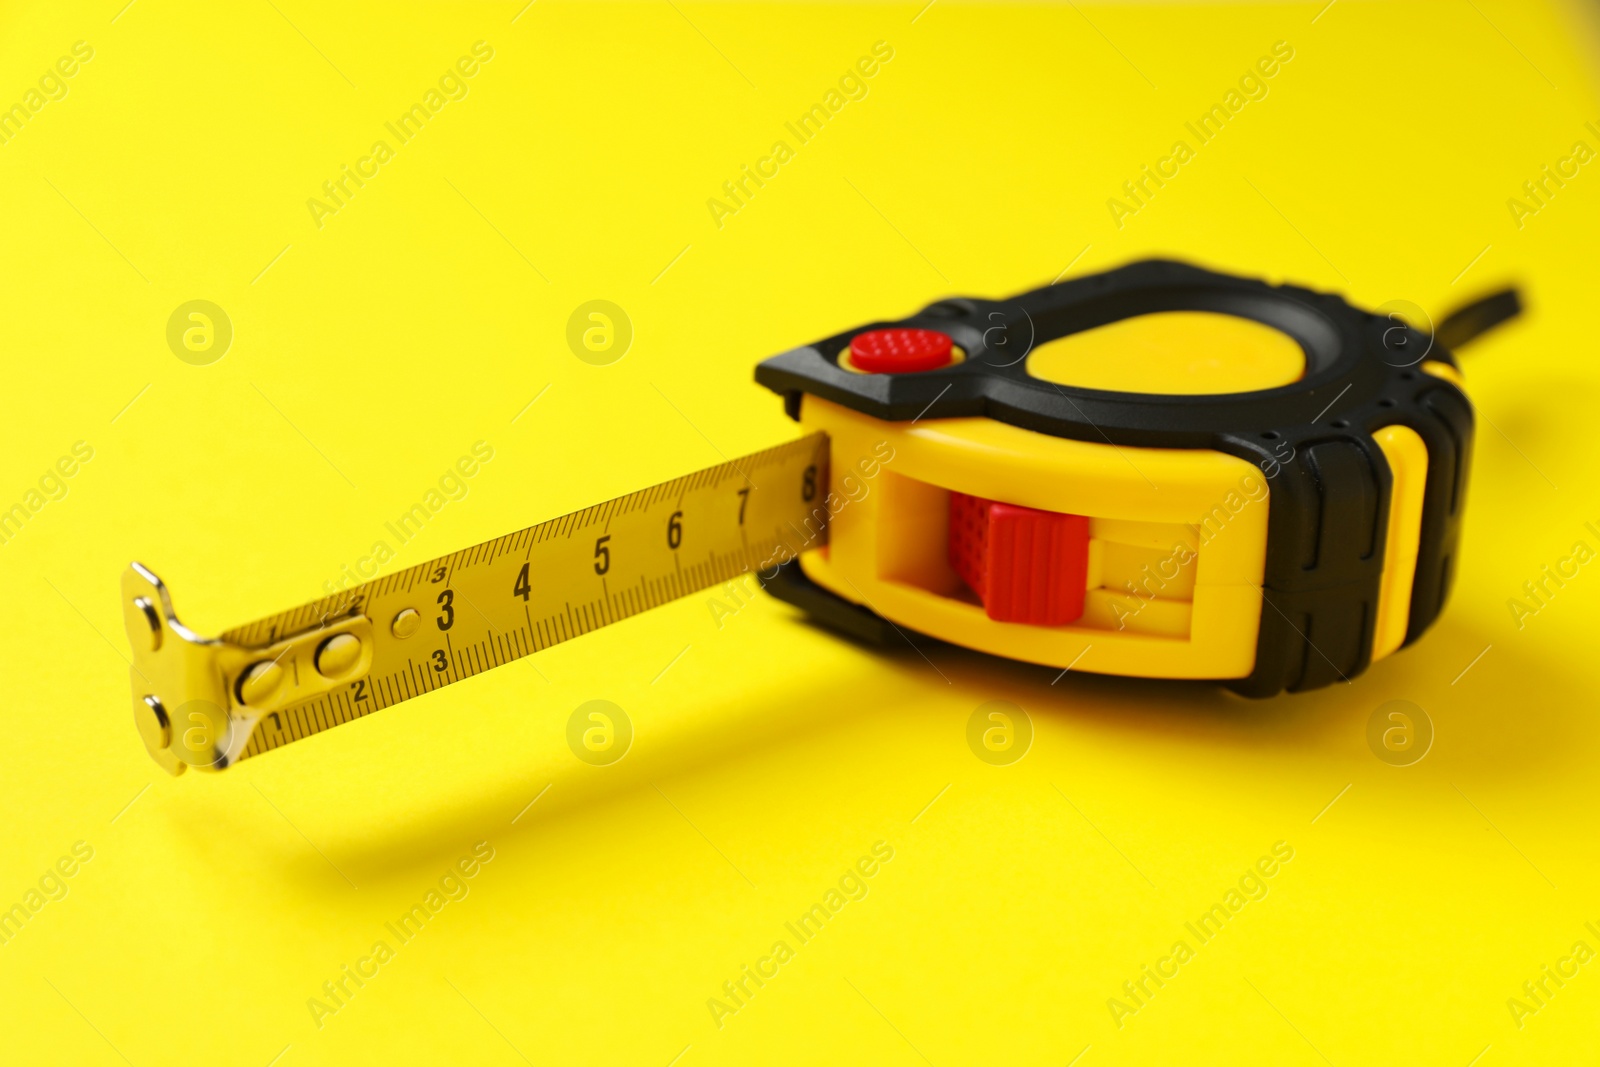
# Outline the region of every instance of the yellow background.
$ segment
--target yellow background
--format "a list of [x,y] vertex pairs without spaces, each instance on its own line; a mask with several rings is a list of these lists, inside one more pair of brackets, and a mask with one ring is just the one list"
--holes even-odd
[[[96,455],[0,552],[6,726],[0,780],[0,905],[10,906],[80,839],[95,855],[0,953],[0,1058],[17,1063],[430,1063],[1073,1062],[1575,1063],[1592,1057],[1600,965],[1591,962],[1518,1030],[1505,1003],[1600,922],[1594,784],[1600,570],[1590,563],[1519,629],[1506,602],[1581,539],[1598,548],[1594,323],[1600,176],[1592,162],[1519,230],[1506,201],[1600,123],[1585,24],[1572,12],[1519,3],[1052,6],[814,6],[497,4],[420,7],[105,0],[91,5],[7,5],[0,15],[0,103],[18,99],[79,39],[95,56],[0,152],[0,348],[4,361],[0,504],[16,503],[80,439]],[[1531,312],[1469,353],[1480,426],[1460,574],[1450,609],[1426,639],[1345,686],[1253,704],[1209,687],[1078,677],[956,652],[877,654],[822,633],[764,597],[717,627],[702,595],[227,771],[167,779],[132,729],[117,577],[133,557],[165,577],[187,622],[208,633],[311,598],[481,438],[496,456],[399,556],[400,566],[783,439],[795,431],[750,371],[766,354],[951,293],[1001,295],[1150,253],[1342,292],[1366,306],[1407,299],[1434,314],[1508,279],[1525,284]],[[469,86],[320,230],[305,205],[479,39],[496,50]],[[1278,840],[1296,852],[1254,902],[1120,1030],[1106,1005]],[[1295,57],[1145,208],[1116,227],[1105,203],[1281,39]],[[706,1005],[880,839],[895,850],[869,887],[719,1030]],[[480,840],[495,850],[470,887],[319,1030],[306,1005]],[[739,212],[716,227],[705,204],[881,39],[895,58]],[[634,748],[610,768],[581,764],[564,743],[567,715],[589,699],[614,700],[634,721]],[[967,749],[967,717],[994,698],[1027,708],[1037,736],[1022,762],[994,768]],[[636,339],[620,363],[591,367],[566,348],[568,314],[597,297],[626,308]],[[1438,734],[1425,760],[1396,769],[1367,748],[1368,716],[1395,698],[1424,707]],[[166,347],[167,317],[192,298],[226,308],[236,337],[219,363],[190,367]]]

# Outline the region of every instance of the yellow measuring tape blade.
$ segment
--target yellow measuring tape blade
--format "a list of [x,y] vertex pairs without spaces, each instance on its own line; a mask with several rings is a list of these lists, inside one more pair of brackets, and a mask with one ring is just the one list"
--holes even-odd
[[[248,758],[434,690],[751,571],[770,568],[826,541],[828,437],[819,433],[666,482],[429,561],[224,633],[223,642],[259,648],[326,627],[330,621],[361,614],[371,620],[371,666],[364,674],[317,697],[263,714],[239,758]],[[297,674],[312,668],[294,656],[286,666]]]

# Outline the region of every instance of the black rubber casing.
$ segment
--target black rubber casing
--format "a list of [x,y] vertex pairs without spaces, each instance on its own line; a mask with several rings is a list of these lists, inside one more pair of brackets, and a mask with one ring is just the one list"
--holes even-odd
[[[1474,428],[1472,406],[1455,384],[1419,369],[1424,358],[1454,366],[1455,358],[1432,337],[1392,317],[1357,310],[1338,296],[1212,272],[1174,261],[1145,261],[996,301],[967,298],[944,299],[901,321],[868,324],[768,359],[757,367],[756,380],[784,396],[787,411],[797,419],[802,395],[816,396],[885,421],[981,415],[1042,434],[1121,446],[1211,449],[1256,463],[1270,486],[1264,601],[1255,665],[1249,676],[1225,683],[1240,693],[1257,697],[1316,688],[1356,676],[1370,664],[1392,481],[1387,462],[1371,433],[1387,425],[1405,425],[1420,434],[1429,456],[1419,548],[1405,643],[1415,640],[1440,614],[1451,582]],[[1110,392],[1059,385],[1030,376],[1026,355],[1045,342],[1133,316],[1160,311],[1213,311],[1258,321],[1292,336],[1306,352],[1306,374],[1289,385],[1247,394],[1165,395]],[[838,360],[856,334],[895,325],[944,331],[967,355],[944,369],[910,374],[859,374],[840,368]],[[870,612],[824,591],[790,563],[768,591],[862,638],[879,634]]]

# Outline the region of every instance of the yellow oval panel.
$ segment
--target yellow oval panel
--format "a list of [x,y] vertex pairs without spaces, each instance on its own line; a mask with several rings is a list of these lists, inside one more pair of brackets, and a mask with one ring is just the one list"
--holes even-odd
[[1171,395],[1217,394],[1254,391],[1285,385],[1304,376],[1305,353],[1295,338],[1262,323],[1229,314],[1195,311],[1170,311],[1140,315],[1060,338],[1037,347],[1028,357],[1026,368],[1032,376],[1059,384],[1098,390]]

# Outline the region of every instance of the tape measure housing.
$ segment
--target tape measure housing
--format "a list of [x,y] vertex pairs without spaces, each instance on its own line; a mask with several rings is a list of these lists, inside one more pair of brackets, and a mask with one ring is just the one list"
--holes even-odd
[[[1391,317],[1360,311],[1334,295],[1226,275],[1175,262],[1147,261],[996,301],[968,298],[944,299],[901,321],[871,323],[771,358],[757,367],[757,380],[782,395],[792,418],[837,435],[835,412],[848,411],[897,428],[983,419],[1035,435],[1034,451],[1048,451],[1050,438],[1121,450],[1124,470],[1105,469],[1131,502],[1166,487],[1138,472],[1168,449],[1233,457],[1263,478],[1268,488],[1265,544],[1254,579],[1232,571],[1229,583],[1256,586],[1259,605],[1231,615],[1235,628],[1254,618],[1248,663],[1241,647],[1151,661],[1132,654],[1107,661],[1103,645],[1126,635],[1102,630],[1102,651],[1086,653],[1079,669],[1217,679],[1250,696],[1305,690],[1352,678],[1394,645],[1395,618],[1405,618],[1398,645],[1415,640],[1442,610],[1455,560],[1474,420],[1452,354],[1428,335]],[[1303,376],[1280,386],[1239,393],[1119,392],[1059,384],[1031,375],[1027,357],[1049,341],[1160,312],[1211,312],[1249,319],[1291,336],[1305,354]],[[862,374],[838,365],[855,335],[886,329],[930,329],[948,334],[966,358],[935,369],[912,373]],[[770,592],[860,632],[872,632],[857,609],[867,606],[828,569],[851,566],[848,553],[836,547],[826,565],[805,560],[787,566]],[[1007,628],[978,644],[973,633],[935,625],[931,635],[999,651],[1038,636]],[[975,470],[964,487],[937,475],[929,485],[1009,499],[976,483],[984,474]],[[913,631],[932,617],[907,605],[889,620]],[[1391,528],[1397,482],[1404,488],[1403,528]],[[951,448],[937,462],[959,469],[961,449]],[[1127,517],[1114,511],[1088,514],[1108,522]],[[996,465],[991,476],[998,485],[1009,481]],[[1040,661],[1065,666],[1059,651]]]
[[[1424,631],[1442,609],[1456,552],[1474,418],[1452,356],[1431,336],[1328,295],[1151,261],[996,301],[947,298],[900,322],[870,324],[766,360],[756,372],[810,432],[800,439],[574,512],[207,638],[181,624],[161,579],[135,563],[122,578],[135,723],[152,757],[169,771],[216,770],[482,672],[743,573],[758,571],[767,590],[847,633],[884,642],[914,631],[1011,659],[1131,676],[1214,679],[1255,697],[1346,681]],[[1467,307],[1440,328],[1466,340],[1519,310],[1514,292]],[[1068,348],[1147,363],[1050,372],[1029,357]],[[1223,315],[1248,321],[1248,341],[1187,344],[1184,332],[1228,324]],[[1123,392],[1081,385],[1160,382],[1160,366],[1173,378],[1167,392]],[[1251,392],[1218,392],[1245,383],[1270,383]]]

